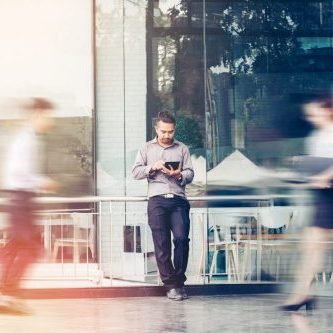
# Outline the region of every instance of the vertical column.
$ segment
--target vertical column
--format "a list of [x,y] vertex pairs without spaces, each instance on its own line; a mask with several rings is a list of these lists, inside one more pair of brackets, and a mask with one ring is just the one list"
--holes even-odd
[[[96,78],[97,140],[97,195],[123,196],[145,194],[144,185],[140,182],[131,181],[131,168],[138,148],[146,139],[146,57],[145,44],[146,32],[145,27],[146,1],[140,0],[133,2],[122,0],[96,0]],[[110,217],[102,217],[102,252],[105,263],[111,262],[111,246],[114,258],[112,258],[112,274],[121,275],[123,260],[120,256],[123,252],[123,225],[127,222],[125,218],[125,209],[131,209],[122,203],[112,205],[112,232],[110,225]],[[104,270],[111,272],[109,266],[104,264]]]

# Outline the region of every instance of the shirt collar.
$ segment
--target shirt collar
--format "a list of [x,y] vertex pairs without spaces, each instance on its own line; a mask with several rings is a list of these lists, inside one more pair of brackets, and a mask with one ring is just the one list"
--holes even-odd
[[[171,147],[175,145],[179,145],[180,142],[178,140],[174,139],[173,144],[169,147]],[[152,139],[152,143],[157,144],[159,144],[157,140],[157,137],[155,137]]]

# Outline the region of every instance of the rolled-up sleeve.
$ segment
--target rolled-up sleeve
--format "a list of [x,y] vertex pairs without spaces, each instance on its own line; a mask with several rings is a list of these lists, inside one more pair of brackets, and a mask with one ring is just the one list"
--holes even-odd
[[132,169],[132,175],[134,179],[138,180],[142,179],[147,178],[150,176],[150,172],[152,167],[152,165],[147,165],[147,149],[145,145],[141,147],[141,148],[138,152],[135,161],[134,165]]
[[180,183],[182,187],[183,186],[184,186],[192,182],[192,181],[194,177],[194,172],[192,163],[189,150],[187,147],[184,147],[184,151],[183,156],[184,156],[183,161],[182,172],[181,170],[182,178]]

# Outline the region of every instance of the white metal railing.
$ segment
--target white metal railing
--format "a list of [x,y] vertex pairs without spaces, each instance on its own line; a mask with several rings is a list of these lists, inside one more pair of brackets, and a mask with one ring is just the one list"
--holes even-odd
[[[90,197],[42,197],[35,199],[42,204],[71,204],[71,208],[55,209],[40,212],[40,223],[43,229],[43,238],[44,247],[51,255],[42,261],[44,265],[52,264],[51,275],[65,279],[86,279],[100,285],[110,284],[115,285],[124,285],[125,281],[136,281],[142,283],[159,283],[157,270],[154,266],[153,250],[150,231],[147,222],[146,207],[147,197],[103,196],[92,196]],[[189,283],[208,283],[221,282],[220,278],[230,281],[245,282],[255,269],[255,281],[261,281],[263,251],[267,248],[274,249],[279,247],[281,240],[265,239],[261,231],[262,227],[261,210],[266,207],[273,207],[275,199],[295,199],[295,195],[221,195],[213,196],[188,197],[189,202],[201,204],[206,201],[205,207],[192,208],[190,213],[191,219],[191,242],[189,266],[188,271]],[[257,203],[251,207],[232,207],[209,208],[210,203],[223,201],[243,202],[251,201]],[[86,225],[94,228],[93,237],[89,232],[82,238],[78,233],[77,219],[88,216],[90,220]],[[124,252],[125,225],[132,234],[133,248]],[[224,254],[225,262],[222,270],[217,261],[219,253]],[[76,246],[84,245],[85,251],[85,257],[74,251],[79,251]],[[95,204],[88,208],[75,208],[75,204]],[[249,221],[255,221],[256,227],[254,234],[249,226]],[[65,247],[72,247],[73,254],[65,256]],[[279,279],[278,267],[274,278]],[[239,230],[248,230],[243,235]],[[95,241],[93,245],[91,236]]]
[[[40,197],[36,199],[40,203],[50,204],[63,203],[87,203],[110,202],[144,202],[149,199],[145,196],[88,196],[84,197]],[[302,198],[307,196],[302,195],[276,194],[270,194],[266,195],[225,195],[203,196],[187,197],[188,200],[192,202],[200,202],[205,201],[209,202],[224,201],[240,201],[244,200],[249,201],[272,201],[278,199],[289,199]]]

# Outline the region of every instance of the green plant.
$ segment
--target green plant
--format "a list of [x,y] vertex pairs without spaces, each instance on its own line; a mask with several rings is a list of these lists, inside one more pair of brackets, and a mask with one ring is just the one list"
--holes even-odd
[[175,134],[176,139],[182,142],[187,145],[190,149],[202,148],[203,146],[203,139],[198,122],[194,119],[186,116],[177,116],[176,119],[177,124],[176,129],[176,136]]

